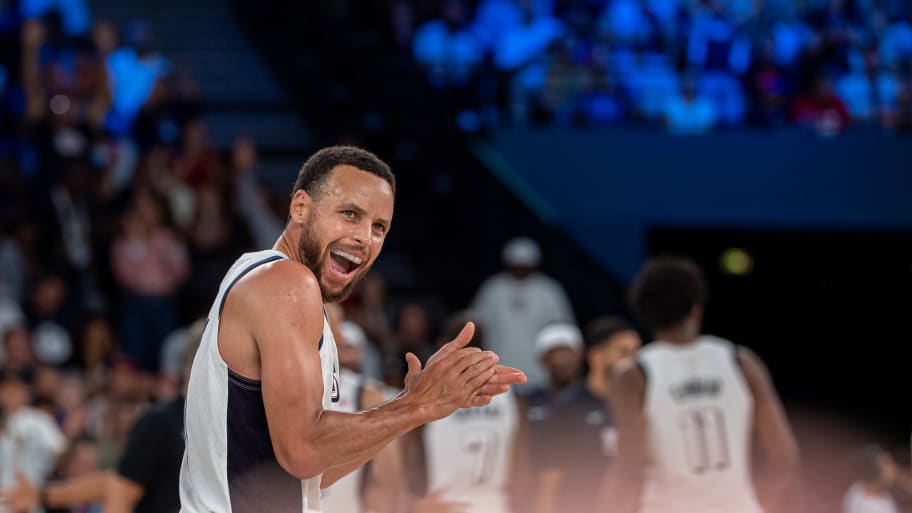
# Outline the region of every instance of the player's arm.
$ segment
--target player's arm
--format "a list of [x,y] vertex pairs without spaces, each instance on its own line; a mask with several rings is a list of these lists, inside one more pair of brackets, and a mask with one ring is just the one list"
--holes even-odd
[[[381,513],[398,513],[404,509],[408,493],[405,478],[405,466],[403,454],[399,439],[395,439],[380,451],[373,460],[368,473],[365,477],[367,484],[365,495],[365,511]],[[374,386],[368,385],[362,389],[362,403],[366,408],[382,404],[385,400],[385,396],[382,390]]]
[[143,486],[118,474],[112,474],[105,494],[103,511],[106,513],[132,513],[146,491]]
[[[798,446],[787,420],[786,415],[765,364],[751,351],[745,348],[739,348],[737,358],[754,400],[754,429],[765,455],[768,466],[766,473],[769,499],[780,507],[802,499],[796,496],[800,465]],[[774,511],[781,511],[775,506],[767,509]],[[801,506],[796,502],[795,507]]]
[[107,472],[95,472],[64,481],[48,483],[42,491],[23,474],[18,469],[15,473],[16,481],[15,485],[0,490],[0,501],[9,509],[14,512],[27,512],[39,507],[50,509],[68,509],[102,502],[107,484],[111,475]]
[[644,374],[639,365],[632,365],[613,377],[610,407],[615,417],[618,434],[618,452],[615,460],[606,473],[606,479],[600,498],[603,511],[614,513],[628,513],[634,511],[638,504],[643,484],[643,474],[646,463],[646,430],[647,424],[643,409],[646,382]]
[[[424,369],[415,355],[409,353],[405,392],[395,399],[371,410],[354,414],[322,410],[323,377],[318,349],[323,327],[323,308],[319,286],[312,274],[301,272],[300,263],[281,261],[270,265],[269,271],[251,275],[244,295],[241,290],[229,297],[226,312],[235,298],[234,314],[242,316],[256,344],[260,359],[263,398],[270,434],[278,461],[287,472],[301,479],[311,478],[334,467],[343,470],[357,468],[392,440],[419,425],[447,415],[459,407],[488,404],[492,394],[505,391],[509,384],[524,381],[524,376],[517,371],[496,366],[496,354],[466,348],[475,328],[471,324],[452,342],[435,355]],[[332,475],[323,484],[327,487],[339,475]]]

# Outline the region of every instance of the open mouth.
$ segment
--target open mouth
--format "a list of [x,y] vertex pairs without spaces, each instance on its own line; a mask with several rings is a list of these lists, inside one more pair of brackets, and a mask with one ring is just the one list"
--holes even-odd
[[344,280],[350,278],[363,262],[363,258],[357,256],[339,249],[334,249],[330,251],[329,265],[331,272],[337,279]]

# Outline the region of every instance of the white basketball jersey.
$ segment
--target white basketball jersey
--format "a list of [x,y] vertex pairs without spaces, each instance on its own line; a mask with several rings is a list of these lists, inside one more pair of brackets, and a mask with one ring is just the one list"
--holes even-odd
[[[287,257],[279,251],[268,250],[242,255],[232,266],[222,281],[192,366],[185,410],[186,447],[180,477],[181,513],[241,513],[269,511],[320,513],[320,475],[303,481],[289,474],[279,465],[273,450],[265,414],[260,383],[234,373],[222,359],[218,347],[218,337],[220,314],[229,290],[244,275],[258,266]],[[338,362],[335,340],[324,315],[322,337],[319,346],[323,383],[323,409],[334,409],[339,399]]]
[[[324,511],[328,513],[362,513],[363,505],[361,489],[365,466],[362,466],[338,480],[331,486],[323,491],[322,503]],[[351,370],[344,368],[340,370],[340,384],[341,396],[338,405],[339,411],[352,413],[362,410],[360,395],[366,378]]]
[[638,353],[637,358],[645,373],[646,383],[644,410],[647,421],[648,445],[650,462],[641,502],[641,513],[758,513],[762,511],[756,498],[750,474],[750,455],[754,400],[736,359],[736,350],[732,342],[709,336],[702,336],[684,347],[662,342],[653,342]]
[[516,398],[511,391],[494,397],[491,403],[484,407],[460,409],[448,417],[425,425],[423,433],[429,492],[446,488],[445,499],[471,504],[468,513],[506,513],[510,512],[508,491],[509,479],[513,473],[512,464],[513,450],[519,426]]

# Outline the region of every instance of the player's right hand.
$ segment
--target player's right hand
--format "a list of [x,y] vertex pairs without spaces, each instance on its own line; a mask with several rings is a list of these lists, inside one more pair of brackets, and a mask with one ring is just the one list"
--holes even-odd
[[466,347],[474,334],[474,324],[469,322],[455,339],[444,346],[428,360],[427,366],[423,368],[419,359],[412,353],[407,353],[408,372],[405,378],[405,396],[415,402],[425,422],[436,420],[447,416],[457,409],[486,404],[490,401],[492,386],[488,383],[495,379],[497,390],[510,384],[511,379],[516,380],[524,379],[524,375],[515,370],[505,371],[506,367],[497,368],[498,356],[492,352]]

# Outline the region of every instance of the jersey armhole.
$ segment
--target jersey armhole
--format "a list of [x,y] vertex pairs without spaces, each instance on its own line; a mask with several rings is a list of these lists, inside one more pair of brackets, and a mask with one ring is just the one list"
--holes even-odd
[[238,274],[230,283],[226,288],[223,295],[222,295],[218,310],[218,315],[220,317],[226,301],[229,294],[236,283],[247,274],[256,268],[264,264],[285,258],[285,257],[278,255],[272,255],[251,264]]

